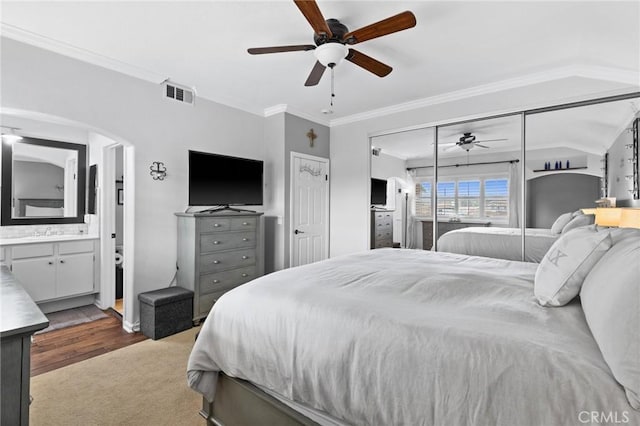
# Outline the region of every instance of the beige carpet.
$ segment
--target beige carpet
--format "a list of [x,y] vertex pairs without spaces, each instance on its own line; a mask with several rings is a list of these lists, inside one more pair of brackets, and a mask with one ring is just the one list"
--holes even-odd
[[186,367],[189,353],[193,345],[195,335],[199,328],[193,328],[184,332],[155,341],[148,340],[87,360],[31,378],[31,394],[34,399],[31,405],[30,414],[31,425],[178,425],[204,425],[205,421],[198,414],[201,404],[201,397],[186,385]]

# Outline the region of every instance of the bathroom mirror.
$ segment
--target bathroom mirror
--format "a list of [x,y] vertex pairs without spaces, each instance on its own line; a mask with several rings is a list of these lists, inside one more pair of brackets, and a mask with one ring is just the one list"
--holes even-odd
[[25,137],[20,140],[11,142],[2,140],[2,171],[1,222],[2,226],[15,225],[84,223],[86,172],[86,145]]

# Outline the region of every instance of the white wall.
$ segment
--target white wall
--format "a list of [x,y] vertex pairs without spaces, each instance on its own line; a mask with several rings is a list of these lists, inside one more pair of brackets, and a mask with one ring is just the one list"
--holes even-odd
[[[633,144],[633,133],[624,129],[609,149],[608,151],[609,171],[609,196],[618,198],[616,200],[624,200],[628,202],[627,206],[640,206],[640,201],[636,200],[632,200],[633,194],[629,192],[633,187],[633,181],[626,178],[629,175],[633,175],[633,165],[629,160],[632,156],[632,149],[626,148],[627,145]],[[632,124],[630,122],[628,128],[631,128]]]
[[266,242],[265,251],[265,274],[284,268],[285,258],[284,252],[285,242],[284,234],[285,200],[285,176],[284,172],[285,166],[285,125],[284,112],[265,118],[264,124],[265,168],[264,173],[267,184],[267,190],[265,194],[265,238]]
[[[168,286],[175,271],[176,255],[176,220],[173,212],[184,211],[188,204],[188,149],[256,159],[264,159],[268,148],[263,145],[263,118],[199,98],[193,107],[162,99],[160,86],[8,39],[3,38],[1,56],[2,88],[2,109],[22,110],[43,113],[82,123],[101,130],[113,138],[131,143],[135,149],[135,275],[133,281],[135,294]],[[165,162],[168,174],[164,181],[154,181],[149,174],[149,167],[153,161]],[[124,319],[134,323],[139,316],[137,302],[131,316]]]

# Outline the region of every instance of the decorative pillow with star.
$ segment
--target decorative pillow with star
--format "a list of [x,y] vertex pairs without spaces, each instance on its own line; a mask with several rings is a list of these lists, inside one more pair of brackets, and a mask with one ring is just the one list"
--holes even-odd
[[611,236],[607,230],[599,229],[595,226],[587,226],[573,229],[564,234],[553,244],[540,263],[535,274],[534,293],[541,306],[563,306],[573,299],[580,291],[583,281],[592,268],[604,254],[608,251],[612,244]]

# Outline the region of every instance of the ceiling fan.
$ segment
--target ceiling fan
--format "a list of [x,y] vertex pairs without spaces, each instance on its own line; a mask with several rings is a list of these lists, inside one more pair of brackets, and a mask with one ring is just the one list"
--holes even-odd
[[471,149],[476,146],[487,149],[491,147],[481,144],[484,143],[491,142],[504,141],[509,140],[505,138],[497,139],[493,139],[477,140],[476,136],[470,132],[466,132],[461,136],[457,142],[455,142],[440,144],[440,146],[449,146],[443,151],[449,151],[454,149],[458,147],[468,152]]
[[326,68],[333,68],[345,59],[380,77],[384,77],[392,71],[391,67],[348,46],[414,27],[416,23],[416,19],[412,12],[406,11],[370,25],[351,31],[337,19],[329,19],[325,20],[315,0],[293,0],[314,30],[314,39],[315,45],[309,44],[253,48],[249,48],[247,52],[253,55],[297,51],[306,51],[313,50],[317,61],[306,81],[304,86],[313,86],[318,84]]

